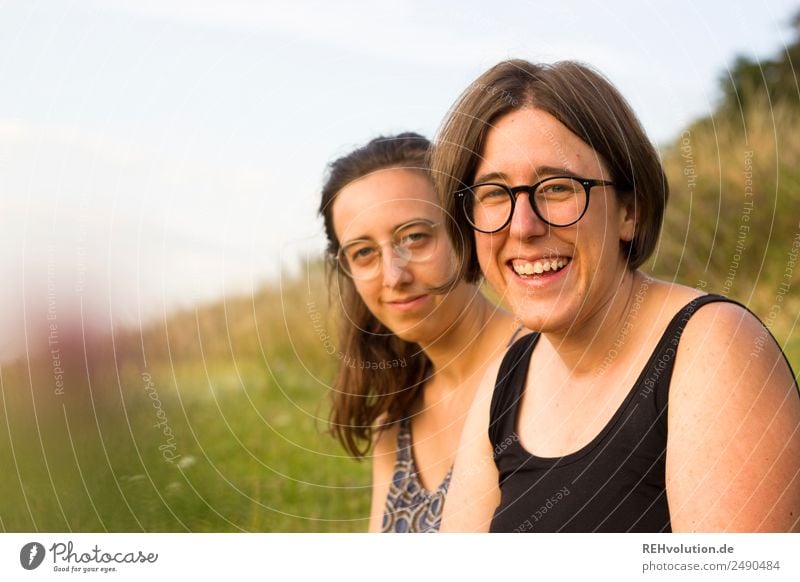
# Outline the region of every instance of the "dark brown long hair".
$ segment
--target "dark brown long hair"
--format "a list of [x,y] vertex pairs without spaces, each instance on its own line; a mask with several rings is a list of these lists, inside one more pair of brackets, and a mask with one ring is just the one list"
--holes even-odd
[[564,61],[552,64],[536,64],[521,60],[507,60],[499,63],[485,72],[468,87],[452,107],[437,136],[430,164],[434,181],[444,209],[453,219],[446,222],[462,269],[461,276],[469,282],[476,282],[480,276],[472,230],[454,195],[455,191],[472,184],[487,134],[497,120],[510,112],[525,108],[537,108],[550,114],[598,153],[607,165],[619,196],[624,200],[632,200],[636,216],[634,239],[630,242],[621,242],[621,249],[630,269],[638,268],[651,255],[657,243],[669,190],[658,154],[629,105],[614,86],[604,77],[589,67],[578,62]]
[[402,133],[394,136],[381,136],[331,163],[322,190],[319,214],[323,217],[328,243],[326,262],[331,289],[337,289],[340,309],[338,356],[340,360],[339,368],[332,385],[331,431],[349,453],[358,458],[369,453],[375,432],[403,418],[432,372],[432,363],[419,346],[398,338],[370,312],[358,293],[352,280],[338,268],[337,260],[340,244],[334,231],[332,209],[337,194],[350,183],[377,171],[392,168],[401,168],[420,172],[430,177],[426,161],[431,142],[417,133]]

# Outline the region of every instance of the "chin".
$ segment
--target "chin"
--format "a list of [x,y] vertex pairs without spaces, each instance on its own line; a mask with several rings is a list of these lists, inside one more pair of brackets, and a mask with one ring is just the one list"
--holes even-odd
[[576,320],[576,310],[565,304],[567,299],[556,299],[552,301],[538,301],[534,299],[523,299],[518,302],[509,302],[512,310],[515,315],[525,327],[531,330],[546,333],[568,329]]
[[402,340],[406,342],[414,344],[418,344],[424,339],[425,335],[421,330],[414,328],[395,332],[395,335]]
[[413,338],[417,335],[418,329],[413,325],[408,325],[408,323],[399,324],[396,322],[391,322],[395,325],[387,324],[387,326],[394,335],[405,341],[414,341]]
[[420,335],[423,335],[423,329],[419,322],[397,321],[386,317],[383,321],[384,325],[396,336],[404,341],[412,343],[417,343]]

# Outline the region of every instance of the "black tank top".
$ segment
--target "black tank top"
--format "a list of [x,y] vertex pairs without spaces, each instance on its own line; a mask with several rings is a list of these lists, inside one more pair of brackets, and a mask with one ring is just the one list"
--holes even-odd
[[531,356],[540,334],[534,333],[520,338],[507,352],[500,367],[491,405],[489,434],[500,479],[501,501],[494,514],[489,531],[497,532],[671,532],[670,515],[666,497],[665,468],[667,437],[667,409],[670,379],[680,337],[690,317],[700,306],[717,301],[731,301],[719,295],[704,295],[693,300],[674,316],[628,395],[602,431],[586,447],[560,458],[543,458],[529,454],[520,444],[516,431],[517,411],[525,385]]

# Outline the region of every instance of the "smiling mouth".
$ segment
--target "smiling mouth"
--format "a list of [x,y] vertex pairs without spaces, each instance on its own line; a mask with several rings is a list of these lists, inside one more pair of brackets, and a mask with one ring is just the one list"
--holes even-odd
[[538,259],[534,261],[530,261],[519,259],[515,259],[509,262],[511,267],[516,274],[522,277],[529,277],[543,274],[556,272],[561,270],[571,262],[571,257],[563,257],[557,256],[557,257]]
[[415,302],[422,298],[426,297],[426,294],[421,294],[423,295],[414,296],[406,298],[389,301],[385,302],[391,305],[395,305],[400,306],[407,305]]

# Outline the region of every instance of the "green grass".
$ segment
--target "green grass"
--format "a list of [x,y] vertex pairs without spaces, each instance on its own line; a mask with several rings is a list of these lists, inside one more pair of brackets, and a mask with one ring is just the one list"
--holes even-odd
[[[82,373],[84,354],[65,360],[69,380],[62,395],[55,395],[46,357],[27,364],[19,363],[1,368],[2,396],[0,403],[0,464],[5,478],[0,481],[0,528],[5,531],[261,531],[270,532],[363,531],[368,527],[370,463],[350,460],[326,432],[327,382],[333,370],[332,362],[320,362],[319,343],[309,338],[302,303],[309,299],[304,282],[296,279],[286,297],[287,322],[272,309],[254,311],[245,298],[227,303],[228,318],[238,326],[231,343],[218,339],[226,336],[222,304],[177,315],[164,324],[144,331],[143,336],[125,331],[115,342],[90,349],[90,374]],[[270,291],[265,290],[256,300],[275,306]],[[326,298],[312,295],[323,309]],[[173,355],[165,348],[168,331]]]

